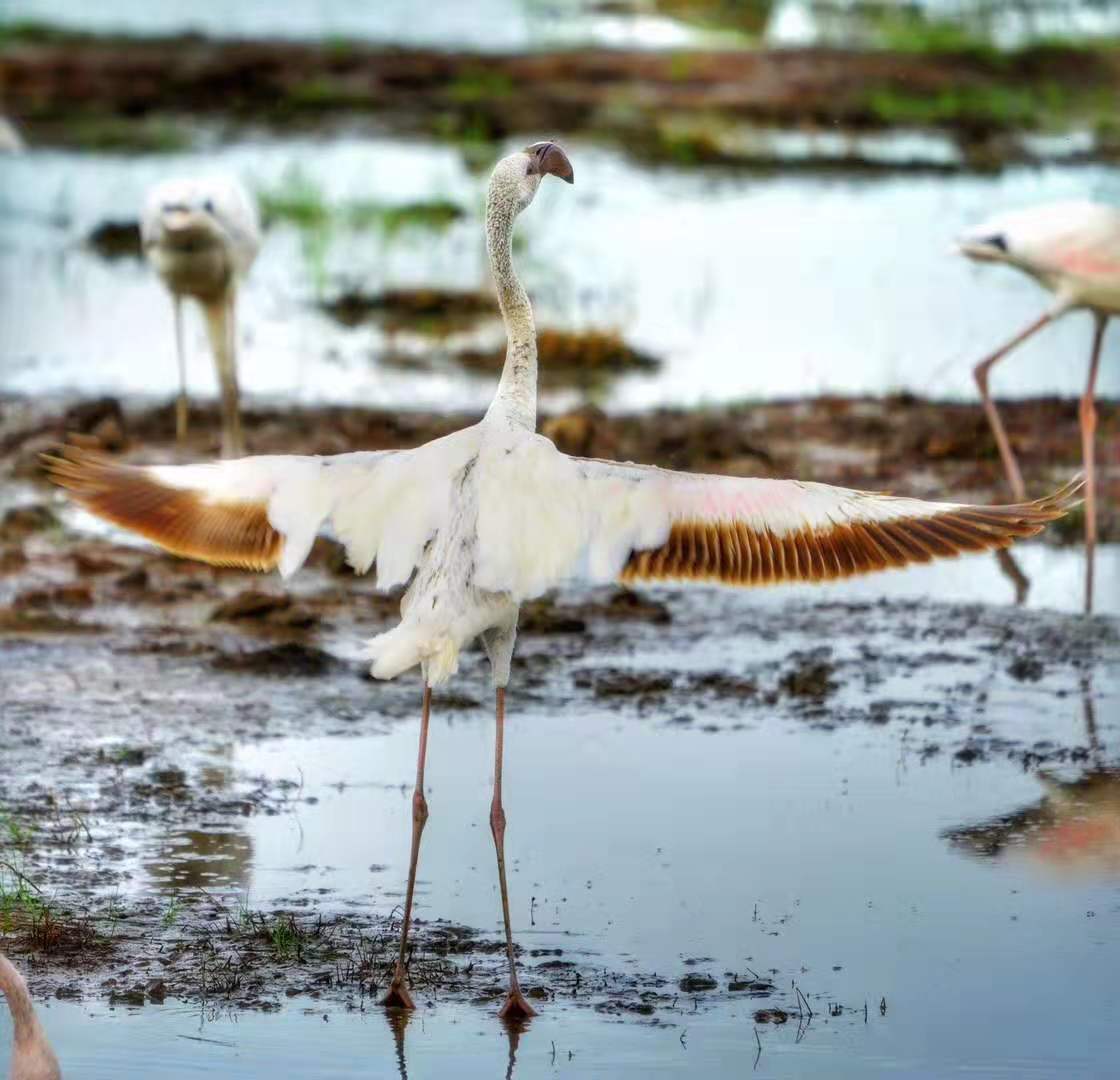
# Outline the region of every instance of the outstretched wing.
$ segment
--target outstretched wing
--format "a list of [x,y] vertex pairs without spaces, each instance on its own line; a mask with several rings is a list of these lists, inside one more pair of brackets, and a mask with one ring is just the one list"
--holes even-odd
[[378,587],[389,588],[407,580],[428,541],[438,529],[449,504],[451,478],[474,451],[470,428],[415,450],[359,452],[326,457],[264,456],[189,466],[134,466],[70,446],[43,459],[50,478],[96,515],[146,537],[172,553],[208,563],[257,570],[278,569],[286,577],[302,565],[318,532],[328,529],[345,547],[347,559],[357,572],[364,573],[376,559]]
[[615,576],[625,581],[668,580],[715,582],[739,586],[798,581],[824,581],[971,552],[1005,547],[1017,539],[1033,535],[1076,503],[1083,481],[1078,478],[1047,498],[1018,505],[983,506],[930,502],[807,482],[680,473],[647,466],[572,458],[585,490],[587,559],[591,577]]

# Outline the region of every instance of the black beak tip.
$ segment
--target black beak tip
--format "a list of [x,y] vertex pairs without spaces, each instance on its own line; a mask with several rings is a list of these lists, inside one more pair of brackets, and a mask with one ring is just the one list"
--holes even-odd
[[543,141],[532,144],[526,148],[525,152],[534,160],[537,172],[541,175],[553,175],[570,184],[574,184],[574,171],[565,151],[557,143],[550,141]]

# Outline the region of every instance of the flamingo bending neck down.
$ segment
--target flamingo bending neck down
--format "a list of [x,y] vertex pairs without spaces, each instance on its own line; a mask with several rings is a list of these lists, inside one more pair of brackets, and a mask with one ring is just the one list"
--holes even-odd
[[1095,478],[1096,385],[1104,333],[1109,317],[1120,313],[1120,208],[1086,201],[1052,203],[999,215],[969,230],[958,242],[961,253],[976,261],[1002,263],[1027,273],[1055,296],[1048,310],[976,365],[973,371],[1013,495],[1019,501],[1026,500],[1025,488],[1015,455],[989,390],[988,375],[992,366],[1037,332],[1071,310],[1084,309],[1093,313],[1095,323],[1086,388],[1080,400],[1079,414],[1085,482],[1086,569],[1084,610],[1092,612],[1094,550],[1097,537]]
[[176,426],[179,442],[185,439],[189,422],[182,321],[182,298],[195,298],[203,310],[221,394],[223,456],[234,457],[243,454],[236,361],[235,299],[239,281],[249,271],[261,244],[256,204],[246,189],[231,176],[168,179],[152,188],[146,198],[140,226],[144,251],[172,295],[180,390],[176,405]]
[[505,870],[502,777],[505,699],[521,603],[577,576],[597,581],[684,580],[741,585],[830,579],[1006,545],[1065,513],[1076,493],[1076,483],[1035,504],[989,507],[924,502],[795,481],[696,475],[564,455],[536,431],[537,348],[531,307],[511,262],[513,220],[530,204],[545,174],[573,181],[572,166],[558,145],[543,141],[501,160],[490,179],[486,213],[487,246],[508,335],[505,365],[495,398],[481,422],[412,450],[360,452],[328,457],[260,457],[194,466],[137,468],[72,448],[45,461],[52,478],[94,513],[147,536],[174,553],[219,564],[293,573],[303,562],[318,531],[328,525],[358,573],[375,564],[379,588],[407,583],[398,626],[368,642],[372,675],[387,680],[419,664],[424,678],[409,869],[398,960],[385,1004],[412,1008],[405,963],[420,839],[428,814],[423,784],[432,691],[456,673],[461,647],[481,637],[496,686],[495,770],[490,819],[496,853],[511,985],[501,1012],[506,1018],[533,1015],[517,981]]
[[34,1010],[26,984],[19,972],[4,954],[0,952],[0,992],[6,997],[13,1022],[14,1034],[9,1080],[61,1080],[60,1066]]

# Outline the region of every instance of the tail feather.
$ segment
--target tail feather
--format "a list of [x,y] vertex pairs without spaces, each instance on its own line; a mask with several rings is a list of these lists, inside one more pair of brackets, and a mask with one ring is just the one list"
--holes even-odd
[[459,648],[456,642],[444,634],[434,638],[425,636],[417,627],[401,625],[366,642],[366,655],[371,661],[370,674],[378,680],[391,679],[419,664],[424,664],[428,686],[437,686],[447,681],[458,669]]

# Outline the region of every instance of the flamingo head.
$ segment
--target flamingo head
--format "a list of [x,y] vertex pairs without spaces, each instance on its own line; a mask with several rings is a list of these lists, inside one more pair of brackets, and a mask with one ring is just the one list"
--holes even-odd
[[570,184],[574,182],[574,171],[566,153],[556,142],[542,140],[504,158],[496,165],[490,181],[490,197],[499,201],[512,202],[514,214],[520,213],[532,202],[543,178],[548,175],[555,176]]

